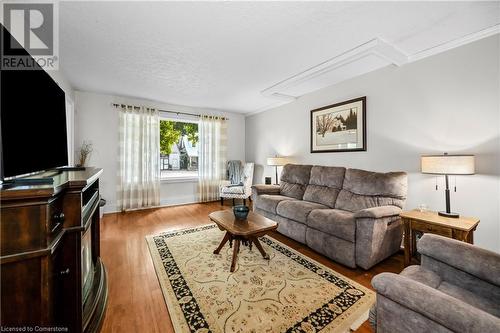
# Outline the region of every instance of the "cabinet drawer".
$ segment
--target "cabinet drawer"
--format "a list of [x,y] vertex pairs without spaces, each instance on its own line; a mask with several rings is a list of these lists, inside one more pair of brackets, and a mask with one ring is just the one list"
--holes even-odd
[[411,228],[414,230],[419,231],[425,233],[431,233],[440,235],[448,237],[452,237],[452,229],[445,227],[434,225],[429,224],[417,221],[412,221],[411,224]]
[[1,255],[4,256],[22,252],[33,251],[45,247],[45,236],[44,232],[45,220],[44,214],[45,204],[35,204],[21,207],[17,205],[2,205],[0,212],[0,233],[1,239],[0,243]]
[[53,239],[62,229],[65,217],[63,211],[63,199],[61,195],[53,200],[48,204],[47,211],[47,221],[46,219],[47,230],[46,230],[49,241]]

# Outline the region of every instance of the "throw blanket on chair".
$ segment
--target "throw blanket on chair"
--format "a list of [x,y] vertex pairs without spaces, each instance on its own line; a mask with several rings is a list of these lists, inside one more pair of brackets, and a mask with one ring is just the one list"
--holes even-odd
[[228,160],[227,171],[228,175],[227,179],[229,180],[231,185],[238,184],[236,185],[242,184],[242,164],[240,160],[230,160],[229,162]]

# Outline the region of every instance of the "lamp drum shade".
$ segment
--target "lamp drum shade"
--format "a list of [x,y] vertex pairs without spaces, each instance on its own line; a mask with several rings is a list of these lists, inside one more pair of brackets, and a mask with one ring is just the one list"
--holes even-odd
[[288,162],[287,158],[283,157],[269,157],[271,158],[267,158],[267,165],[272,166],[283,166],[287,164]]
[[421,172],[427,174],[456,175],[470,175],[475,173],[474,155],[425,155],[421,156]]

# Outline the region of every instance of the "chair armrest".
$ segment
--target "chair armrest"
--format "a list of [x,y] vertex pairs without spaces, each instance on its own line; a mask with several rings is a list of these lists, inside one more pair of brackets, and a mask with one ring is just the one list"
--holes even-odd
[[252,188],[258,195],[263,194],[279,194],[280,192],[280,185],[269,185],[259,184],[257,185],[253,185]]
[[456,332],[497,332],[500,328],[500,319],[488,313],[428,286],[410,279],[406,277],[392,273],[382,273],[372,278],[372,285],[378,293],[405,307],[418,313]]
[[[421,255],[433,258],[445,264],[466,272],[481,279],[489,282],[497,286],[500,286],[500,258],[500,254],[463,242],[445,237],[427,233],[422,236],[417,245],[418,251]],[[425,266],[425,257],[422,261],[422,265]]]
[[397,216],[401,213],[402,209],[396,206],[388,205],[386,206],[381,206],[364,209],[359,211],[354,214],[355,218],[379,218]]
[[232,184],[231,183],[229,180],[221,180],[219,184],[220,187],[228,186]]

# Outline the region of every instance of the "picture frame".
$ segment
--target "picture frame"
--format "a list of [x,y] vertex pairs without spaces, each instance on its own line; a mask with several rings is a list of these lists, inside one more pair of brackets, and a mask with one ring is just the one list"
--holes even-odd
[[366,96],[361,97],[315,109],[310,111],[310,153],[336,152],[346,152],[367,151],[366,136]]

